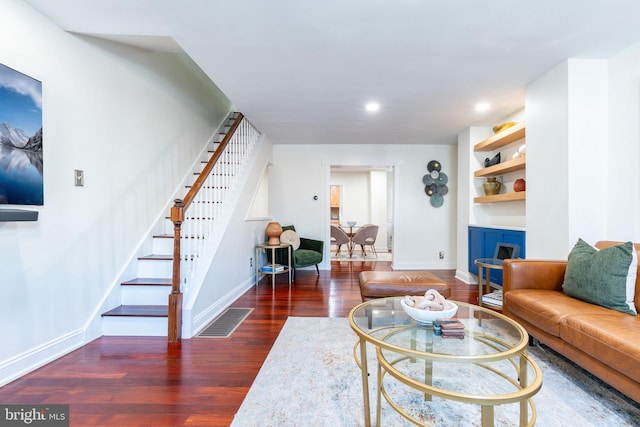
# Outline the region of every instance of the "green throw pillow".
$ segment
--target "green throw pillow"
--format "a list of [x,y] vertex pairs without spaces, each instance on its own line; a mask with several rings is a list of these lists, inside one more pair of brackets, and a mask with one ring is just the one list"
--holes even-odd
[[633,244],[629,242],[600,250],[579,239],[569,255],[563,286],[564,293],[575,298],[633,315],[637,315],[634,300],[635,285],[637,270],[637,256]]

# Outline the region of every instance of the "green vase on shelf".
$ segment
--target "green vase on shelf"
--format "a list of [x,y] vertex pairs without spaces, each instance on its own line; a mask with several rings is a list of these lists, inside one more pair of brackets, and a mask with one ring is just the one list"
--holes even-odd
[[487,178],[485,182],[483,182],[483,188],[486,196],[494,195],[499,194],[502,184],[496,180],[498,179],[494,177],[489,177],[491,178]]

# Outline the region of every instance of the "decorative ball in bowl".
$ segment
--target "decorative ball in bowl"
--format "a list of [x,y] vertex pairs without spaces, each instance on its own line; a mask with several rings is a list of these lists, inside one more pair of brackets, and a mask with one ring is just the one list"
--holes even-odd
[[356,225],[356,221],[349,221],[347,222],[348,226],[352,227]]
[[443,310],[432,310],[422,309],[415,307],[411,307],[407,305],[404,299],[401,300],[401,305],[404,311],[413,319],[420,323],[431,323],[437,319],[447,319],[452,317],[456,314],[458,307],[456,304],[448,300],[445,301]]

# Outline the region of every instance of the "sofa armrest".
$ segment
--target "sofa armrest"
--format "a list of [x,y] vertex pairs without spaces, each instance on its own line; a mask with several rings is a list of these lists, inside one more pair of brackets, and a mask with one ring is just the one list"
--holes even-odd
[[518,259],[506,259],[503,263],[503,292],[505,293],[514,289],[534,289],[555,290],[562,291],[562,287],[567,261],[536,260]]
[[300,249],[305,249],[312,250],[318,252],[323,253],[323,247],[324,243],[323,241],[300,237]]

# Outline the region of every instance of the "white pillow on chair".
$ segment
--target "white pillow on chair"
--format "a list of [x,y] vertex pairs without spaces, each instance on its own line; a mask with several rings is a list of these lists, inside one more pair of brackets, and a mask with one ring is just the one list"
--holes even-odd
[[299,248],[300,244],[300,239],[296,232],[292,230],[285,230],[280,236],[280,242],[283,244],[288,244],[292,246],[292,250],[295,250]]

